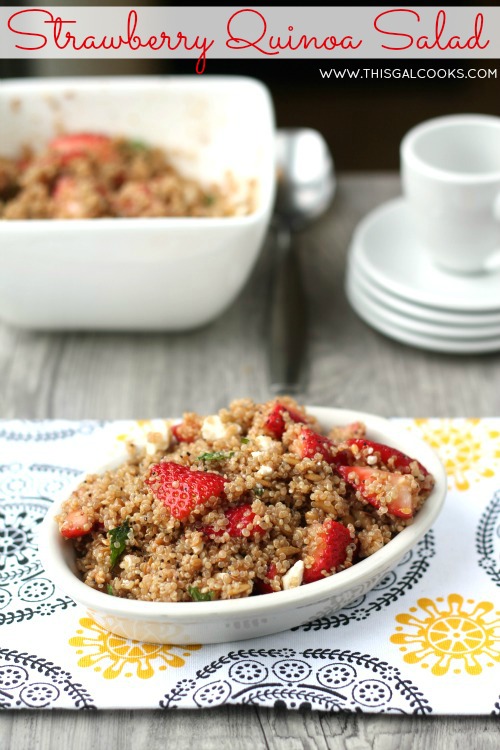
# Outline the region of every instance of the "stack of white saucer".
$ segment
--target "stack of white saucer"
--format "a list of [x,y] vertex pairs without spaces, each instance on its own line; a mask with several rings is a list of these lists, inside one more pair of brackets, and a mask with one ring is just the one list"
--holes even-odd
[[[497,154],[492,170],[485,174],[466,173],[454,196],[449,174],[438,184],[445,171],[444,166],[439,164],[440,152],[428,148],[438,163],[436,168],[425,173],[419,164],[409,158],[403,141],[403,182],[405,197],[388,202],[368,215],[357,227],[349,252],[346,286],[348,298],[353,308],[370,326],[391,337],[407,344],[434,351],[465,354],[500,351],[500,268],[480,266],[493,248],[495,233],[499,234],[500,222],[493,196],[500,195],[500,118],[464,116],[438,119],[415,129],[417,136],[427,135],[437,124],[446,131],[447,144],[453,143],[456,125],[468,125],[457,132],[457,142],[470,134],[475,143],[486,144],[484,133],[469,133],[472,125],[491,126],[497,137]],[[418,154],[423,154],[429,144],[420,137]],[[443,236],[453,250],[439,253],[445,244]],[[457,211],[457,195],[462,204],[462,211]],[[492,210],[485,208],[493,195]],[[437,248],[431,245],[435,237],[439,238]]]
[[500,271],[473,275],[460,275],[441,270],[422,249],[412,233],[407,203],[401,198],[384,205],[367,216],[357,228],[351,245],[348,264],[346,290],[351,305],[363,320],[379,331],[399,341],[430,350],[454,353],[482,353],[500,350]]

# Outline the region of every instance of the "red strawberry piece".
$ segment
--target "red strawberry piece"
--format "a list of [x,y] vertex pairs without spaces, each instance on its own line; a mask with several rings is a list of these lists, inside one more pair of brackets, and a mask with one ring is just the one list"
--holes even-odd
[[385,471],[363,467],[353,467],[339,466],[338,471],[348,484],[358,491],[362,498],[376,508],[380,508],[382,504],[387,505],[388,512],[395,516],[402,518],[410,518],[413,514],[413,500],[418,492],[418,486],[413,478],[409,475],[393,473]]
[[308,528],[310,536],[306,548],[306,555],[314,558],[313,564],[309,567],[305,567],[303,581],[304,585],[321,579],[336,571],[347,560],[347,548],[353,541],[349,529],[342,524],[332,519],[326,519],[323,524],[315,523]]
[[62,175],[56,182],[52,196],[55,204],[55,212],[58,217],[65,218],[78,218],[85,217],[85,205],[81,197],[79,186],[75,178],[67,175]]
[[285,430],[286,424],[283,415],[286,412],[294,423],[304,423],[305,421],[304,417],[294,410],[287,407],[280,403],[276,403],[268,416],[264,426],[267,432],[276,439],[281,439],[282,436]]
[[196,507],[205,503],[212,497],[221,498],[224,494],[224,488],[227,480],[217,473],[196,471],[172,462],[162,462],[152,466],[146,483],[151,489],[155,498],[161,502],[169,509],[172,516],[179,520],[185,520]]
[[200,425],[197,423],[192,421],[187,423],[185,421],[172,426],[172,432],[175,438],[179,442],[190,443],[195,441],[200,435]]
[[370,455],[379,454],[381,461],[392,470],[400,471],[403,473],[411,473],[411,464],[416,462],[420,471],[424,477],[429,476],[429,472],[421,463],[398,450],[387,445],[374,442],[364,439],[350,439],[346,441],[349,446],[356,446],[359,450],[364,458]]
[[292,445],[292,450],[298,454],[301,458],[307,458],[314,459],[317,454],[320,454],[323,460],[330,464],[338,465],[351,463],[352,455],[350,451],[346,450],[339,450],[336,444],[328,438],[307,428],[302,428],[300,434]]
[[61,525],[60,530],[61,535],[66,538],[73,538],[83,536],[90,533],[92,530],[93,526],[83,511],[76,510],[69,513]]
[[359,438],[363,438],[366,433],[366,428],[364,423],[358,421],[346,425],[340,426],[340,425],[333,428],[329,431],[330,438],[337,442],[343,442],[348,439]]
[[31,164],[32,162],[31,158],[25,157],[18,160],[16,165],[18,170],[23,171],[28,168]]
[[109,160],[113,153],[112,141],[108,136],[90,133],[78,133],[74,134],[64,134],[53,139],[49,144],[49,149],[59,154],[63,159],[63,161],[68,161],[76,157],[88,154],[93,154],[103,160]]
[[183,432],[183,423],[172,425],[172,433],[175,438],[178,442],[193,442],[193,436],[185,436]]
[[[274,593],[274,590],[271,585],[262,579],[255,579],[253,590],[254,593],[260,595],[265,594]],[[274,563],[271,563],[267,571],[266,576],[269,580],[271,580],[278,576],[278,572]]]
[[155,195],[151,188],[150,184],[143,181],[129,181],[124,183],[114,197],[113,203],[115,211],[119,216],[126,217],[133,217],[138,215],[159,216],[164,215],[165,211],[165,205],[161,198]]
[[241,505],[229,508],[225,513],[228,522],[224,529],[215,529],[212,527],[204,527],[203,531],[209,536],[214,537],[222,536],[227,531],[231,537],[240,537],[245,536],[242,531],[249,529],[251,535],[257,533],[265,534],[265,531],[258,524],[252,525],[256,514],[252,509],[250,504]]
[[56,218],[88,218],[99,215],[106,208],[105,191],[102,185],[94,182],[81,182],[69,175],[63,175],[57,181],[54,187],[52,195],[54,207],[54,214]]

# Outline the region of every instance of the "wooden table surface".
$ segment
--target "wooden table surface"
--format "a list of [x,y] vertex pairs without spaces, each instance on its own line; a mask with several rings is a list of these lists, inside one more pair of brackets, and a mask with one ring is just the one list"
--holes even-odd
[[[210,413],[236,397],[249,396],[257,400],[269,398],[264,352],[268,272],[271,248],[267,246],[249,283],[236,303],[212,326],[187,334],[35,334],[0,325],[0,418],[145,418],[176,415],[187,409]],[[372,208],[400,193],[399,181],[394,174],[344,175],[329,215],[300,237],[300,251],[311,307],[309,384],[302,397],[309,404],[354,408],[390,416],[490,416],[500,414],[500,354],[477,356],[451,356],[425,352],[396,343],[369,329],[350,309],[343,290],[346,253],[355,224]],[[203,711],[81,712],[14,711],[0,713],[0,748],[50,750],[63,747],[131,750],[159,748],[225,750],[250,747],[277,750],[344,748],[348,750],[398,750],[439,746],[440,750],[462,747],[496,750],[500,745],[499,720],[494,717],[406,717],[291,712],[251,707],[231,707]]]

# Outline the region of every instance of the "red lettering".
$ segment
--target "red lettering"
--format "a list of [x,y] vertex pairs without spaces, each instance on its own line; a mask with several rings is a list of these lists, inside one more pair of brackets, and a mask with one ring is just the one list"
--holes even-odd
[[7,23],[8,29],[15,34],[28,37],[36,37],[42,40],[37,46],[22,46],[17,44],[14,46],[18,49],[28,51],[33,51],[43,49],[46,45],[48,41],[46,35],[23,31],[13,26],[13,22],[17,17],[27,13],[41,13],[50,17],[51,21],[53,17],[49,11],[41,9],[26,9],[17,12],[10,16]]
[[[253,48],[265,55],[276,55],[280,53],[276,51],[272,52],[264,49],[258,46],[265,36],[267,31],[267,23],[265,17],[258,11],[247,8],[235,12],[229,19],[227,25],[227,33],[229,38],[226,41],[226,46],[231,49],[239,50],[244,49]],[[260,36],[251,41],[239,36],[234,36],[232,32],[232,27],[235,21],[246,14],[255,14],[261,21],[261,31]]]
[[375,18],[374,27],[381,34],[393,37],[400,37],[401,43],[397,46],[381,45],[383,49],[394,51],[401,51],[415,46],[419,50],[436,50],[444,51],[448,50],[479,49],[484,49],[489,46],[490,40],[481,40],[484,29],[484,16],[481,12],[476,14],[473,34],[465,40],[460,35],[446,36],[446,27],[448,20],[447,12],[441,8],[436,15],[433,36],[421,35],[415,39],[412,35],[402,32],[390,31],[380,25],[380,20],[385,16],[390,16],[395,13],[400,14],[405,13],[410,14],[415,18],[417,23],[421,23],[421,17],[416,11],[408,9],[392,9],[381,13]]
[[385,30],[379,26],[379,21],[386,16],[392,16],[392,14],[408,13],[417,18],[417,22],[420,22],[420,17],[417,12],[409,9],[391,9],[383,12],[376,16],[374,22],[374,26],[377,32],[388,36],[405,38],[403,39],[409,40],[401,46],[391,46],[383,44],[381,45],[383,49],[398,51],[409,49],[413,44],[414,40],[413,36],[404,33]]
[[[53,23],[53,36],[54,42],[57,48],[63,50],[76,40],[68,30],[64,34],[65,43],[60,41],[63,30],[63,23],[74,23],[74,21],[69,21],[71,22],[64,21],[59,17],[51,19],[53,20],[45,23]],[[73,48],[76,49],[74,43],[72,44]]]
[[490,40],[485,40],[482,44],[481,38],[484,28],[484,14],[480,12],[476,15],[474,27],[474,32],[467,42],[466,46],[470,49],[474,49],[477,48],[481,49],[485,49],[490,45]]
[[[108,36],[104,35],[99,37],[91,34],[83,38],[79,38],[65,29],[65,24],[77,24],[72,20],[64,20],[60,17],[55,17],[50,11],[36,8],[19,11],[10,16],[7,23],[9,30],[17,35],[34,38],[32,46],[22,46],[16,44],[16,48],[27,51],[34,51],[46,47],[50,40],[50,36],[39,33],[24,31],[17,25],[16,18],[26,13],[42,13],[44,18],[43,23],[52,25],[52,41],[57,50],[64,50],[68,47],[76,51],[85,50],[118,50],[122,47],[128,47],[131,51],[136,51],[146,48],[156,51],[165,46],[172,52],[181,47],[189,52],[196,50],[199,54],[196,66],[196,73],[203,73],[206,66],[207,54],[216,41],[198,35],[190,42],[185,34],[179,31],[173,39],[164,30],[158,35],[153,35],[144,39],[137,33],[138,15],[136,11],[132,10],[128,13],[126,35]],[[35,45],[35,39],[39,42]]]
[[[253,9],[245,9],[235,12],[229,19],[227,25],[228,38],[225,45],[231,49],[239,50],[252,48],[265,55],[277,55],[286,50],[295,51],[302,49],[307,51],[311,47],[317,50],[323,50],[332,51],[339,47],[343,49],[357,49],[363,44],[362,40],[356,41],[349,35],[339,38],[332,35],[320,38],[313,36],[302,35],[295,39],[291,33],[284,37],[271,35],[267,39],[267,22],[263,14]],[[256,14],[260,23],[257,32],[252,36],[256,38],[249,39],[239,35],[235,35],[236,30],[233,26],[237,18],[241,22],[242,14]],[[287,28],[288,32],[294,32],[294,27],[290,25]]]

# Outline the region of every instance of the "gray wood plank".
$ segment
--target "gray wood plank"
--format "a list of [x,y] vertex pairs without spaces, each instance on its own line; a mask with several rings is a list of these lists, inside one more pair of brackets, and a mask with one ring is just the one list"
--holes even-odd
[[[0,324],[0,417],[126,418],[178,415],[185,409],[209,412],[240,396],[268,398],[264,352],[268,271],[272,248],[269,243],[241,297],[219,320],[205,329],[185,334],[52,334],[21,331]],[[464,357],[432,354],[407,347],[383,337],[361,322],[349,307],[343,289],[346,253],[355,224],[372,208],[399,193],[399,181],[393,174],[367,175],[344,175],[333,207],[324,219],[300,237],[300,254],[311,306],[310,353],[310,378],[303,399],[310,404],[350,407],[387,415],[404,416],[486,416],[500,413],[500,354]],[[490,750],[499,746],[498,717],[387,717],[292,712],[242,707],[206,711],[101,712],[94,714],[67,712],[5,712],[0,715],[0,747],[7,750],[105,747],[125,750],[202,747],[211,750],[255,747],[279,750],[344,748],[348,750],[391,750],[439,747],[443,750],[471,746]]]
[[202,748],[206,750],[261,748],[268,750],[418,750],[437,747],[443,750],[473,747],[479,750],[497,750],[500,741],[498,717],[409,717],[332,714],[313,712],[300,713],[281,709],[262,709],[246,706],[197,711],[120,711],[95,713],[23,711],[0,714],[0,746],[4,750],[56,750],[67,747],[77,750],[88,750],[96,748],[119,748],[123,750],[153,750]]

